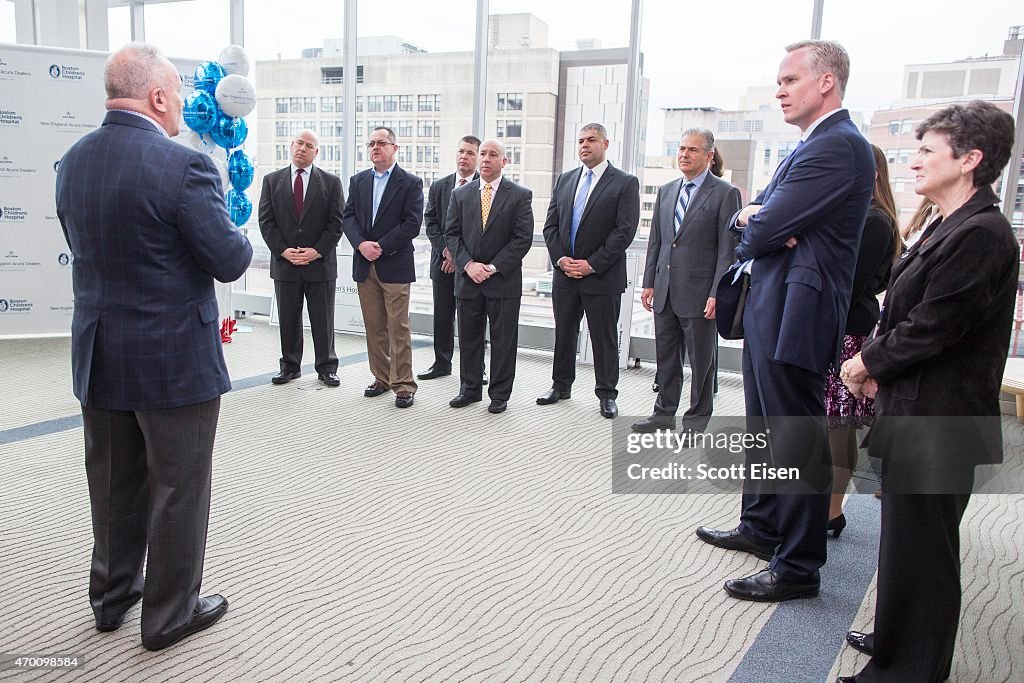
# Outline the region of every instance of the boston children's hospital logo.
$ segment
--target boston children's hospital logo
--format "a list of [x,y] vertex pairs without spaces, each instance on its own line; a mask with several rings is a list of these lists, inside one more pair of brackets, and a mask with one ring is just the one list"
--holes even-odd
[[48,70],[50,76],[54,79],[77,81],[81,81],[86,73],[77,66],[65,64],[60,65],[56,64],[51,64]]

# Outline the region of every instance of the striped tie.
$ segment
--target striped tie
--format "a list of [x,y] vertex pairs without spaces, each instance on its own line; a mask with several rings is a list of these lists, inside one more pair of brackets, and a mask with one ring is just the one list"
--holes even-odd
[[683,188],[683,192],[681,192],[675,209],[674,230],[678,234],[690,198],[690,194],[694,186],[694,182],[686,182]]
[[482,230],[486,230],[486,226],[491,206],[491,187],[489,183],[485,183],[483,190],[481,199],[482,215]]

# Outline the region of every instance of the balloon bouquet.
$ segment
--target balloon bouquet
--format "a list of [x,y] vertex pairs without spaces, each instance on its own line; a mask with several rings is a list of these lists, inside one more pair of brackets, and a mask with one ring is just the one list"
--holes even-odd
[[[222,50],[218,61],[204,61],[199,64],[194,75],[194,91],[184,98],[183,116],[187,129],[180,134],[181,142],[210,155],[221,174],[230,220],[240,228],[249,220],[254,205],[244,192],[253,182],[255,172],[252,158],[241,149],[249,133],[244,117],[253,111],[256,103],[254,85],[248,80],[249,60],[243,48],[233,45]],[[230,303],[221,307],[222,314],[227,313],[222,323],[221,335],[223,343],[229,343],[237,322],[231,318]],[[213,155],[219,147],[225,151],[226,162]],[[226,284],[229,299],[231,285]]]

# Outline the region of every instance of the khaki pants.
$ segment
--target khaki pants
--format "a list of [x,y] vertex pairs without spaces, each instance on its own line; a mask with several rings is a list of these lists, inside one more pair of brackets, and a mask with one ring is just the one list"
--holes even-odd
[[410,283],[383,283],[377,276],[375,265],[371,264],[366,281],[356,283],[364,322],[368,356],[370,370],[375,379],[387,385],[396,393],[403,391],[415,393],[417,385],[413,377],[411,337],[409,317]]

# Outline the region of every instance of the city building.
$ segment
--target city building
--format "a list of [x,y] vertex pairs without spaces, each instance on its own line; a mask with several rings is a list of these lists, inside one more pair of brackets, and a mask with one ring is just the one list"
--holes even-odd
[[[885,152],[889,165],[890,176],[901,224],[905,225],[919,204],[920,198],[914,191],[914,174],[909,167],[919,145],[914,133],[915,127],[931,114],[953,103],[963,103],[979,99],[991,102],[1012,113],[1017,73],[1024,44],[1024,26],[1011,26],[1000,55],[975,57],[940,63],[905,65],[901,99],[893,101],[890,107],[874,112],[868,134],[869,140]],[[1024,189],[1022,185],[1017,194],[1013,224],[1021,238],[1024,224],[1021,205]],[[996,191],[1001,192],[1001,178]]]
[[[454,152],[461,137],[470,133],[504,140],[509,160],[505,175],[533,190],[536,234],[541,232],[555,175],[577,164],[575,136],[582,125],[596,120],[609,129],[609,158],[614,164],[622,155],[627,79],[627,48],[593,49],[560,52],[547,45],[548,26],[535,16],[524,14],[492,15],[489,30],[486,129],[472,132],[474,54],[470,52],[428,52],[395,36],[360,37],[357,73],[356,127],[352,133],[356,146],[356,169],[367,166],[363,143],[372,128],[381,124],[395,129],[400,148],[396,159],[402,166],[423,179],[425,194],[431,182],[454,171]],[[305,127],[319,132],[321,148],[318,162],[327,170],[340,174],[343,137],[343,78],[341,40],[329,40],[320,48],[306,49],[302,58],[255,62],[255,78],[258,85],[257,119],[257,175],[254,194],[258,194],[263,175],[288,163],[291,138]],[[544,249],[534,247],[526,261],[527,275],[539,276],[551,269]],[[646,121],[649,84],[642,81],[640,121]],[[428,244],[422,240],[419,266],[425,282]],[[643,126],[636,140],[635,158],[641,159],[646,142]]]

